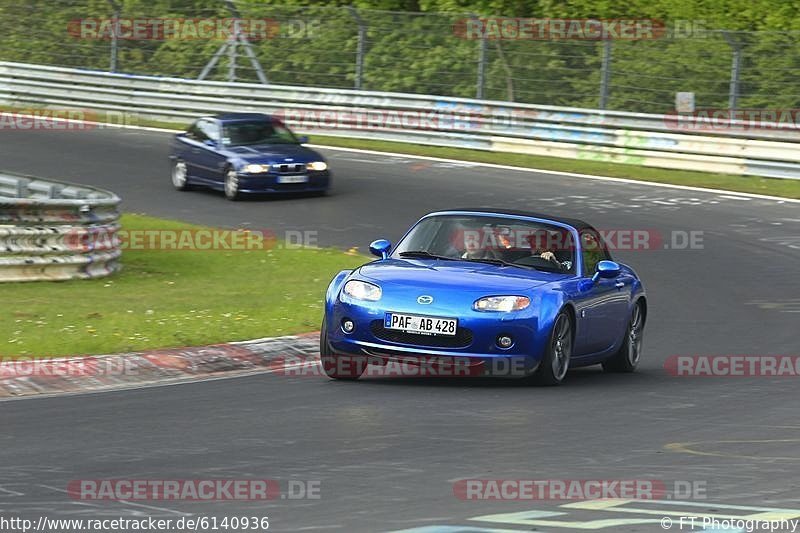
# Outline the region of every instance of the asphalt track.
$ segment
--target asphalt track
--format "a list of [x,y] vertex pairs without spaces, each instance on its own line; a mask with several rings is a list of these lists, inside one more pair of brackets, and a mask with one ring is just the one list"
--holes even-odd
[[[800,208],[794,203],[689,191],[338,151],[326,151],[335,173],[335,187],[329,197],[261,199],[231,204],[215,193],[173,191],[168,179],[167,134],[101,130],[81,132],[0,132],[0,169],[98,185],[119,193],[126,210],[220,226],[318,232],[319,245],[362,248],[379,236],[394,240],[420,215],[434,209],[463,206],[523,208],[585,218],[600,228],[703,231],[703,249],[618,252],[615,257],[634,266],[645,281],[650,303],[644,358],[638,374],[609,376],[594,368],[572,372],[561,388],[536,388],[514,382],[370,379],[349,383],[309,377],[259,376],[133,391],[0,403],[0,515],[98,518],[124,516],[268,515],[273,531],[389,531],[440,526],[417,531],[474,531],[465,526],[516,531],[578,531],[591,520],[608,519],[598,531],[663,531],[658,522],[668,508],[679,514],[756,513],[723,505],[800,509],[800,395],[797,378],[676,378],[663,371],[664,362],[670,355],[769,354],[800,355],[797,333],[800,314]],[[76,502],[63,493],[69,480],[105,478],[170,479],[237,478],[249,477],[321,481],[320,499],[249,502]],[[454,496],[453,481],[464,478],[519,479],[636,479],[699,482],[706,492],[663,502],[625,504],[629,510],[565,507],[565,501],[462,501]],[[549,525],[506,514],[493,522],[476,516],[549,510]],[[619,519],[649,519],[654,523],[624,523]]]

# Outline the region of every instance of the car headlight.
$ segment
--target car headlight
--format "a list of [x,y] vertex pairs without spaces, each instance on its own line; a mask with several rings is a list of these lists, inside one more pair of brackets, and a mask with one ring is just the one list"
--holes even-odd
[[306,165],[307,170],[318,171],[323,171],[327,169],[328,167],[327,163],[323,161],[318,161],[314,162],[311,162]]
[[376,301],[380,299],[382,294],[382,290],[379,286],[369,283],[357,280],[351,280],[344,285],[343,292],[349,296],[355,299],[361,300]]
[[473,308],[478,311],[483,311],[506,312],[523,310],[530,305],[530,298],[522,296],[492,296],[479,299],[474,302]]
[[269,171],[269,165],[255,164],[248,164],[244,166],[243,170],[248,173],[263,173]]

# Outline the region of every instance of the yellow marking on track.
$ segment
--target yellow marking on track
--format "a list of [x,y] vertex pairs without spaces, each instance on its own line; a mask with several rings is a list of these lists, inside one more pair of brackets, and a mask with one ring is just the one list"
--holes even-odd
[[561,508],[573,508],[589,510],[603,510],[616,507],[623,504],[632,502],[636,500],[618,499],[598,499],[594,500],[579,501],[558,506]]
[[678,443],[669,443],[664,446],[665,449],[673,452],[701,456],[707,456],[759,460],[769,460],[800,461],[800,456],[791,457],[755,455],[749,455],[711,451],[706,451],[694,449],[695,446],[722,444],[760,444],[783,443],[800,443],[800,439],[794,438],[790,439],[749,440],[731,440],[709,441],[701,441]]
[[647,518],[633,519],[603,519],[583,521],[557,520],[547,520],[542,518],[566,514],[540,511],[526,511],[521,512],[486,515],[470,518],[469,521],[479,521],[515,525],[549,527],[592,530],[629,525],[660,523],[660,520]]

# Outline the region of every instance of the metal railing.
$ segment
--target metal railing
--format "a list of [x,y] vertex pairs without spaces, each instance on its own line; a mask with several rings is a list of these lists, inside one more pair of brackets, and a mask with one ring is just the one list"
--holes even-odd
[[732,121],[719,131],[712,120],[690,120],[688,131],[678,115],[659,115],[548,106],[424,95],[241,83],[231,83],[128,75],[37,65],[0,62],[0,102],[17,107],[35,106],[90,110],[85,116],[92,118],[92,112],[112,113],[120,122],[139,117],[186,122],[197,116],[229,111],[249,111],[275,114],[299,132],[465,148],[669,168],[800,179],[800,131],[774,125],[750,131],[748,123]]
[[121,200],[115,194],[91,187],[0,172],[0,282],[81,279],[106,276],[118,270],[121,251],[117,233],[120,228],[117,206]]

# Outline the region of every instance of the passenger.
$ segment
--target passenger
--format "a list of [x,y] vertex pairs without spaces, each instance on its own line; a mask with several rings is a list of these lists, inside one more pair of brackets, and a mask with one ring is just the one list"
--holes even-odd
[[477,230],[467,230],[463,232],[464,251],[461,255],[461,259],[494,259],[498,258],[497,252],[491,247],[483,247],[492,240],[486,237],[488,232],[492,232],[492,229],[487,226]]

